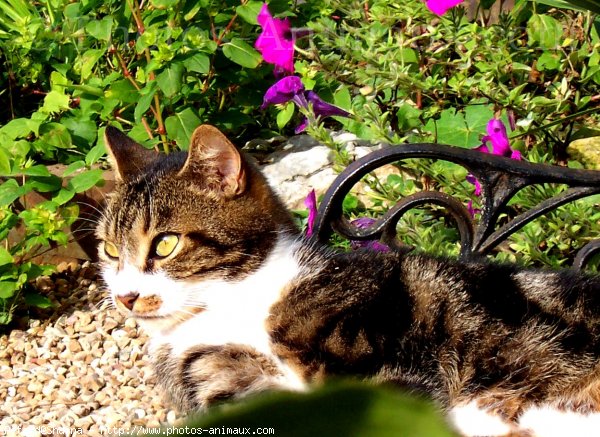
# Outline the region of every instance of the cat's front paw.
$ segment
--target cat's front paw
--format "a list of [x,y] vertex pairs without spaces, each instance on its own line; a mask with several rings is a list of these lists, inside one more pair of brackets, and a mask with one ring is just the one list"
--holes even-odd
[[[182,410],[203,410],[215,404],[232,399],[237,399],[253,393],[269,390],[277,387],[281,373],[276,364],[271,358],[249,347],[241,345],[207,346],[199,345],[177,358],[159,353],[155,358],[157,376],[163,387],[170,392],[170,396]],[[178,360],[177,365],[172,364],[174,359]]]

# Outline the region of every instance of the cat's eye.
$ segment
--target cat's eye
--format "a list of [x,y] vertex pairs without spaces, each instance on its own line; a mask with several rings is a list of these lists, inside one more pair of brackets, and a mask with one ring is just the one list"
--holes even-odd
[[156,256],[164,258],[172,254],[176,247],[179,241],[179,237],[174,234],[165,234],[158,237],[155,242],[155,249],[154,249]]
[[104,243],[104,250],[107,256],[114,259],[118,259],[119,257],[119,251],[115,244],[112,243],[112,242],[106,241]]

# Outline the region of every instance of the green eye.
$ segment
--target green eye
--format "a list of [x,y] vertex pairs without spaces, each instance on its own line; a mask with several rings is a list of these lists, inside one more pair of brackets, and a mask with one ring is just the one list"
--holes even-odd
[[155,252],[157,256],[162,257],[166,257],[170,255],[175,249],[179,241],[179,237],[174,234],[166,234],[157,238],[155,245]]
[[108,241],[104,241],[104,250],[107,256],[114,259],[118,259],[119,257],[119,253],[118,249],[115,244],[112,243]]

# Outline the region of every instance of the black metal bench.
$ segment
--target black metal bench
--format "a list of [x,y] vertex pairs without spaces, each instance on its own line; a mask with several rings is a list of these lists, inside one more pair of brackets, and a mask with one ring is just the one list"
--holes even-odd
[[[455,220],[460,234],[460,258],[472,260],[489,254],[495,247],[529,222],[572,201],[600,193],[600,171],[584,170],[520,161],[471,150],[437,144],[401,144],[380,149],[350,164],[337,178],[325,194],[319,207],[314,234],[319,241],[326,243],[334,232],[350,240],[379,240],[395,249],[406,250],[406,246],[398,242],[396,228],[397,223],[406,212],[421,205],[434,204],[443,206]],[[482,190],[481,199],[482,207],[479,219],[475,221],[464,204],[448,194],[436,191],[422,191],[401,199],[371,226],[361,229],[351,224],[343,214],[342,202],[354,185],[370,172],[384,165],[405,160],[410,158],[425,158],[449,161],[461,165],[480,181]],[[518,215],[506,223],[498,224],[499,217],[506,205],[518,191],[527,186],[541,183],[553,183],[566,184],[569,189],[542,202],[533,208]],[[579,250],[575,258],[573,268],[582,269],[594,254],[600,252],[600,240],[594,240]]]

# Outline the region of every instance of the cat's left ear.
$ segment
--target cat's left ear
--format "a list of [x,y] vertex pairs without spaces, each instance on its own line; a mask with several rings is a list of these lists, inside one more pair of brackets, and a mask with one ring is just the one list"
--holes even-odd
[[211,188],[219,190],[229,198],[243,193],[246,187],[246,177],[242,157],[234,145],[227,139],[225,135],[212,125],[201,125],[193,132],[188,152],[188,157],[179,175],[199,174],[206,180]]
[[125,181],[136,176],[158,157],[158,153],[152,150],[146,149],[116,128],[111,126],[106,126],[104,137],[109,159],[118,180]]

